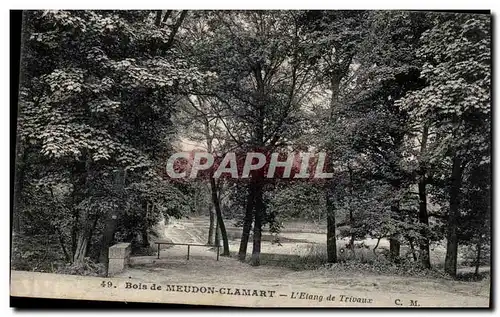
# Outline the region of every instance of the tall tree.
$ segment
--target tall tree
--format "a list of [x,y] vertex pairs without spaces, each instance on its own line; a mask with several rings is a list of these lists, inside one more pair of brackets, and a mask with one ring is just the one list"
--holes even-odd
[[[308,11],[302,17],[301,22],[314,40],[313,44],[309,47],[311,64],[315,66],[315,73],[320,82],[331,91],[326,124],[321,133],[326,133],[330,139],[335,139],[331,126],[337,119],[335,115],[341,101],[342,84],[351,71],[351,65],[363,32],[363,22],[366,12],[352,11],[333,12],[329,11]],[[335,185],[334,181],[326,181],[325,186],[325,208],[327,217],[327,248],[328,262],[337,263],[336,236]],[[326,172],[333,172],[336,158],[333,152],[335,140],[318,145],[327,150]]]
[[[195,43],[196,55],[200,68],[218,74],[217,84],[204,92],[206,95],[215,96],[219,102],[214,109],[234,146],[243,151],[269,151],[284,146],[298,136],[303,126],[300,115],[301,106],[313,96],[308,94],[314,89],[312,68],[306,57],[305,44],[311,42],[310,38],[301,36],[300,26],[298,22],[299,12],[236,11],[232,12],[204,12],[203,26],[207,29],[206,35]],[[246,258],[246,251],[252,219],[254,222],[252,264],[259,266],[262,224],[265,217],[265,206],[263,202],[265,177],[253,173],[249,187],[245,220],[239,255],[242,260]]]
[[101,254],[106,253],[119,219],[123,216],[123,191],[115,192],[114,174],[127,172],[123,190],[142,182],[158,183],[157,164],[169,150],[174,130],[170,120],[180,87],[192,85],[204,75],[188,67],[184,61],[169,52],[176,30],[154,25],[153,13],[149,11],[33,11],[26,13],[26,38],[24,46],[23,73],[20,102],[19,127],[20,143],[30,148],[31,157],[39,167],[29,183],[37,183],[39,188],[46,191],[63,184],[67,190],[56,192],[54,196],[69,195],[66,206],[73,220],[70,231],[72,256],[74,262],[81,262],[88,252],[89,242],[97,224],[107,218]]
[[335,135],[341,135],[339,131],[344,131],[343,148],[351,150],[350,156],[358,161],[356,168],[361,170],[364,178],[385,182],[393,188],[392,202],[389,214],[387,230],[381,230],[389,235],[391,256],[394,260],[399,257],[402,229],[406,227],[407,217],[402,207],[405,203],[401,200],[406,197],[413,178],[413,172],[406,167],[407,140],[412,133],[408,112],[395,102],[408,92],[422,87],[424,82],[419,76],[420,62],[415,53],[418,47],[420,35],[430,26],[425,13],[380,11],[370,13],[366,21],[366,35],[358,46],[357,54],[354,58],[355,66],[345,93],[344,105],[337,110],[337,116],[343,120],[336,123]]
[[[186,105],[183,110],[187,115],[183,120],[187,128],[184,132],[186,136],[205,145],[205,150],[212,155],[216,157],[225,150],[226,145],[225,138],[227,132],[222,125],[220,119],[215,113],[213,104],[218,102],[216,98],[212,97],[192,96],[186,97]],[[229,243],[227,233],[224,222],[221,205],[221,198],[222,178],[215,179],[213,173],[214,172],[212,167],[212,173],[209,177],[208,183],[210,188],[211,204],[215,211],[215,218],[210,210],[210,218],[209,239],[210,241],[211,231],[214,233],[213,226],[213,221],[215,220],[222,236],[223,242],[223,256],[230,256]],[[219,244],[218,235],[218,230],[215,230],[215,242]]]
[[434,27],[422,35],[422,47],[417,52],[425,62],[421,75],[428,83],[426,87],[407,96],[402,100],[411,110],[412,117],[433,127],[437,138],[432,148],[428,149],[430,162],[447,161],[448,172],[444,176],[449,182],[448,186],[449,208],[447,223],[447,251],[445,265],[445,271],[451,275],[456,275],[458,242],[459,238],[458,233],[464,170],[469,165],[477,165],[488,164],[490,159],[490,124],[491,120],[490,99],[490,16],[462,14],[449,14],[436,19]]

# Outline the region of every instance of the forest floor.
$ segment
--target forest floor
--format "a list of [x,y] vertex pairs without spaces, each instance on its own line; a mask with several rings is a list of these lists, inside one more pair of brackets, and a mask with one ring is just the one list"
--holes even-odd
[[[272,239],[263,239],[262,245],[261,266],[255,267],[238,261],[234,256],[238,253],[239,242],[235,235],[241,228],[232,228],[229,223],[230,248],[232,257],[221,257],[217,262],[215,251],[208,247],[191,247],[189,262],[186,258],[187,246],[175,246],[162,249],[159,261],[155,256],[133,257],[129,268],[116,277],[126,277],[145,282],[174,283],[221,283],[245,285],[258,283],[262,287],[266,286],[279,287],[312,287],[316,290],[361,292],[382,297],[389,293],[410,295],[419,298],[426,297],[425,302],[430,305],[456,305],[487,306],[489,300],[490,284],[489,278],[478,281],[459,281],[446,278],[420,277],[411,277],[363,272],[347,272],[323,269],[295,269],[287,265],[311,250],[311,245],[324,243],[325,238],[324,234],[309,232],[295,232],[288,230],[280,235],[280,244],[273,243]],[[189,219],[175,222],[163,227],[163,237],[179,243],[206,243],[206,219]],[[442,250],[436,246],[433,251],[435,264],[442,260]],[[373,245],[377,242],[369,239],[363,242],[368,245]],[[381,241],[379,247],[383,248],[387,241]],[[248,251],[250,257],[252,247],[250,241]],[[470,271],[469,267],[460,270]],[[339,241],[339,246],[344,242]],[[490,268],[482,268],[483,271]]]

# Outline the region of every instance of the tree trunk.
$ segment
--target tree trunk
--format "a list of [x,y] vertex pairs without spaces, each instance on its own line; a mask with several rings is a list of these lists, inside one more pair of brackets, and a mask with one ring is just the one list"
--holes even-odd
[[[337,263],[338,259],[337,258],[336,231],[335,205],[334,204],[333,191],[331,188],[327,188],[326,191],[327,195],[326,196],[327,225],[327,263]],[[327,183],[331,185],[330,181]]]
[[71,254],[73,255],[76,253],[77,243],[78,222],[78,216],[74,216],[74,223],[71,229]]
[[167,41],[166,46],[166,50],[170,49],[173,43],[175,37],[181,25],[186,17],[188,12],[187,10],[183,10],[171,30],[171,32]]
[[[390,247],[389,248],[389,257],[391,261],[397,261],[400,257],[400,245],[401,247],[399,232],[391,235],[389,238]],[[391,217],[396,218],[397,221],[399,221],[401,216],[400,217],[400,212],[399,201],[395,201],[391,207]],[[391,183],[395,193],[399,192],[401,184],[401,179],[394,179]]]
[[[325,185],[326,206],[327,224],[327,263],[337,263],[336,227],[335,203],[334,200],[333,181],[327,181]],[[338,73],[333,74],[330,78],[330,88],[332,92],[330,100],[330,121],[333,120],[334,111],[338,107],[340,91],[340,83],[343,77],[347,74],[348,66],[352,57],[351,56],[341,68]],[[326,172],[333,172],[333,164],[331,151],[328,151],[325,160]]]
[[215,218],[214,210],[213,205],[209,206],[209,216],[210,218],[209,223],[209,227],[207,243],[209,245],[214,245],[214,236]]
[[14,176],[14,183],[13,204],[12,208],[13,230],[14,233],[21,233],[21,210],[19,210],[19,206],[21,201],[21,197],[24,183],[25,183],[25,164],[27,153],[18,135],[17,138],[17,149],[15,165]]
[[88,244],[89,226],[88,222],[89,220],[85,211],[78,212],[78,214],[73,232],[74,236],[72,243],[72,256],[73,264],[77,265],[82,264],[85,256]]
[[[254,186],[254,192],[253,201],[249,199],[249,202],[253,202],[254,216],[253,245],[251,261],[251,265],[256,266],[260,266],[261,239],[262,231],[262,219],[264,210],[263,193],[263,175],[261,170],[259,172],[252,175],[252,181]],[[255,124],[253,140],[256,147],[262,149],[265,147],[264,129],[266,104],[268,103],[266,92],[265,82],[262,76],[262,68],[260,64],[257,64],[253,71],[254,76],[256,80],[257,96],[256,110],[257,110],[256,124]]]
[[228,239],[226,229],[223,221],[222,214],[220,206],[220,202],[219,197],[217,193],[217,188],[214,177],[210,177],[210,181],[212,196],[212,201],[214,205],[216,213],[217,218],[217,222],[222,236],[223,242],[223,251],[222,256],[229,256],[230,254]]
[[[325,188],[325,195],[327,222],[327,263],[337,263],[338,259],[337,256],[336,233],[336,220],[335,199],[334,201],[335,194],[334,185],[335,187],[334,180],[326,181]],[[332,162],[330,157],[328,155],[325,163],[327,172],[332,172]],[[353,243],[355,241],[350,241]]]
[[377,242],[373,249],[373,252],[375,256],[377,256],[376,251],[377,247],[378,247],[381,240],[381,238],[380,236],[377,240]]
[[482,243],[480,235],[479,237],[476,245],[477,251],[476,263],[475,268],[475,275],[478,276],[479,276],[479,271],[481,256],[481,251]]
[[447,249],[445,261],[445,272],[452,276],[456,276],[457,262],[458,240],[457,228],[458,226],[458,219],[460,215],[460,192],[462,180],[462,174],[461,161],[456,154],[453,159],[450,194],[450,207],[447,224]]
[[397,260],[400,256],[400,248],[401,244],[399,240],[396,236],[392,236],[389,240],[390,244],[390,259],[394,261],[395,260]]
[[216,246],[220,246],[220,232],[219,223],[217,219],[217,215],[215,220],[216,221],[215,232],[215,244]]
[[[87,243],[87,247],[85,257],[89,256],[88,253],[90,252],[92,244],[92,237],[93,235],[99,219],[98,215],[95,215],[94,220],[91,227],[90,228],[88,236],[89,238]],[[95,260],[95,256],[94,259],[92,260]]]
[[150,245],[149,240],[148,229],[144,227],[141,232],[142,238],[142,246],[145,247],[149,247]]
[[425,154],[428,136],[428,126],[426,123],[423,130],[420,154],[421,159],[420,162],[420,172],[419,170],[420,178],[418,183],[419,199],[419,221],[424,227],[420,232],[421,236],[420,249],[420,261],[422,266],[429,269],[431,268],[430,257],[430,253],[429,240],[428,236],[429,226],[427,206],[427,200],[426,187],[427,183],[425,162],[422,160]]
[[[218,246],[220,245],[219,234],[219,227],[217,217],[215,213],[215,206],[212,200],[212,204],[209,207],[209,218],[210,216],[209,230],[207,242],[209,245],[214,244]],[[207,151],[212,154],[212,144],[213,138],[210,133],[209,121],[205,120],[204,124],[205,130],[205,135],[207,146]],[[214,190],[210,182],[210,188],[212,196]],[[200,98],[200,105],[203,105]],[[211,176],[213,177],[213,173]],[[213,201],[213,195],[212,198]]]
[[87,252],[88,240],[91,239],[90,234],[91,229],[90,216],[87,210],[80,210],[75,207],[85,198],[87,189],[90,187],[89,177],[91,173],[91,158],[87,155],[86,159],[79,162],[75,167],[73,175],[75,176],[74,183],[74,190],[72,196],[72,200],[74,221],[72,229],[72,248],[73,264],[82,264]]
[[411,248],[412,255],[414,262],[417,262],[418,259],[416,254],[414,245],[413,240],[414,242],[413,238],[409,237],[408,239],[410,246],[410,250]]
[[354,197],[353,190],[353,171],[349,164],[348,163],[349,179],[349,208],[349,212],[350,232],[351,232],[350,247],[352,253],[353,259],[355,255],[354,241],[355,243],[355,227],[353,211],[352,204],[352,198]]
[[248,191],[246,207],[245,215],[243,221],[243,227],[238,257],[239,261],[245,261],[247,250],[248,243],[251,229],[253,220],[253,216],[254,200],[255,191],[253,181],[249,186]]
[[[104,229],[102,238],[101,242],[101,246],[99,258],[99,262],[105,264],[107,269],[109,249],[114,240],[114,235],[117,228],[119,219],[123,210],[123,206],[119,206],[116,210],[110,211],[106,216]],[[119,197],[120,205],[123,203],[125,182],[125,170],[120,170],[115,173],[114,179],[114,183],[116,196]]]
[[162,10],[156,10],[155,24],[158,28],[161,24],[162,20]]
[[77,237],[76,248],[73,257],[73,264],[78,264],[76,265],[82,264],[87,251],[87,247],[88,243],[87,242],[89,238],[88,235],[88,231],[84,229],[78,233]]
[[428,234],[428,228],[429,224],[428,219],[427,204],[426,187],[426,183],[425,176],[423,175],[418,185],[419,193],[419,222],[426,227],[420,231],[421,236],[420,251],[420,259],[421,265],[425,268],[431,268],[430,257],[430,250]]
[[167,10],[167,11],[163,17],[161,24],[162,23],[166,23],[168,19],[171,15],[173,11],[174,10]]
[[62,231],[60,229],[56,228],[56,229],[58,236],[59,242],[62,250],[65,257],[66,262],[71,262],[71,257],[67,250],[64,239]]
[[261,243],[262,227],[262,220],[264,209],[263,196],[263,192],[262,183],[258,182],[255,189],[255,219],[253,235],[253,245],[251,261],[251,266],[259,266],[260,264]]

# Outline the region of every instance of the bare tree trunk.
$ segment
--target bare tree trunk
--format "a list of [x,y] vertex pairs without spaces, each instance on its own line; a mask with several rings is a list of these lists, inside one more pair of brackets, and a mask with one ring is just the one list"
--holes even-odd
[[427,199],[426,189],[427,181],[426,170],[425,163],[422,161],[425,154],[427,142],[428,134],[428,126],[426,123],[423,130],[420,154],[421,157],[419,174],[420,178],[418,183],[419,197],[419,222],[426,227],[420,231],[421,236],[420,249],[420,262],[424,268],[431,268],[430,257],[430,250],[428,234],[429,220],[428,222]]
[[[335,199],[334,180],[326,181],[325,188],[325,195],[327,222],[327,263],[337,263],[338,261],[337,255],[336,232],[336,220]],[[326,164],[327,172],[332,172],[332,164],[331,157],[327,155]]]
[[21,211],[19,207],[21,201],[21,197],[25,180],[25,171],[26,169],[25,164],[27,153],[25,149],[23,144],[17,135],[17,150],[15,163],[14,178],[14,187],[13,202],[12,211],[13,229],[14,233],[21,233]]
[[351,235],[350,244],[350,248],[352,253],[353,259],[355,255],[355,250],[354,246],[355,238],[354,229],[355,227],[354,218],[352,206],[352,199],[354,195],[353,192],[353,185],[354,187],[353,180],[353,171],[349,164],[348,163],[349,179],[349,218]]
[[260,265],[261,242],[262,228],[262,219],[264,210],[263,195],[263,191],[262,184],[260,181],[256,184],[255,193],[255,219],[253,235],[253,245],[251,261],[251,265],[256,266]]
[[88,242],[91,239],[90,234],[91,228],[91,224],[89,224],[90,220],[86,211],[81,211],[79,218],[79,223],[78,230],[76,234],[75,250],[73,254],[73,263],[78,265],[83,263],[84,259],[87,254]]
[[[397,261],[400,257],[400,249],[401,245],[399,232],[389,237],[389,257],[392,261]],[[399,201],[395,201],[391,207],[392,217],[399,219],[400,215]],[[397,194],[399,190],[401,185],[401,179],[394,179],[391,184]]]
[[92,242],[92,237],[93,235],[99,219],[98,215],[95,215],[94,220],[91,227],[90,226],[89,236],[88,234],[89,238],[87,244],[87,248],[86,252],[85,257],[87,257],[90,250],[91,250]]
[[[337,263],[336,228],[336,216],[333,187],[334,185],[333,181],[327,181],[325,187],[326,204],[327,226],[327,259],[328,263]],[[330,120],[333,120],[333,116],[339,102],[340,88],[340,83],[342,79],[347,73],[348,65],[350,64],[352,56],[346,60],[344,65],[341,65],[339,72],[331,76],[330,81],[330,88],[332,92],[330,103]],[[327,151],[326,160],[325,164],[326,168],[326,172],[333,172],[333,165],[331,151]]]
[[401,244],[399,240],[396,236],[394,236],[389,239],[390,245],[390,252],[389,252],[391,260],[397,260],[400,256],[400,248]]
[[83,230],[78,233],[77,243],[76,244],[76,249],[73,258],[73,263],[76,264],[82,264],[85,256],[86,255],[87,245],[87,241],[88,239],[86,230]]
[[71,254],[74,255],[76,251],[77,240],[78,224],[78,216],[74,216],[74,223],[71,229]]
[[65,259],[67,262],[71,262],[71,257],[67,251],[67,248],[66,248],[64,239],[63,234],[60,229],[56,228],[57,234],[58,232],[58,237],[61,248],[65,257]]
[[[142,227],[141,230],[141,242],[143,247],[148,248],[150,247],[149,234],[148,229],[149,229],[146,222],[144,222]],[[149,204],[149,202],[147,202],[146,206],[146,210],[145,219],[148,219],[150,214],[154,213],[154,209],[155,207],[154,203]]]
[[413,240],[413,238],[409,237],[408,238],[408,242],[409,240],[410,247],[412,254],[412,255],[414,262],[417,262],[418,259],[416,254],[414,245]]
[[215,218],[216,223],[215,230],[215,244],[216,246],[220,246],[220,232],[219,223],[217,219],[217,215]]
[[482,244],[481,234],[480,232],[479,237],[476,246],[477,255],[476,259],[475,270],[475,275],[478,276],[479,276],[479,270],[481,258],[481,250]]
[[210,245],[214,245],[214,236],[215,218],[214,210],[213,205],[209,206],[209,219],[210,217],[209,223],[209,227],[207,244]]
[[217,222],[222,236],[223,244],[223,252],[221,255],[225,256],[229,256],[230,254],[228,239],[226,229],[224,224],[221,210],[220,205],[220,201],[219,197],[217,193],[217,188],[214,177],[210,177],[210,182],[212,194],[212,199],[215,209],[217,217]]
[[245,261],[247,250],[248,243],[251,229],[253,220],[253,216],[254,198],[255,192],[253,183],[250,183],[248,190],[245,215],[243,221],[243,227],[238,257],[240,261]]
[[379,237],[376,244],[373,249],[373,252],[376,257],[377,253],[376,255],[376,249],[377,249],[381,240],[381,237]]
[[418,185],[419,191],[419,199],[420,197],[419,206],[419,222],[423,225],[425,225],[425,228],[421,230],[420,255],[420,262],[424,268],[431,268],[430,257],[430,249],[428,235],[428,228],[429,224],[428,219],[427,205],[426,184],[425,176],[423,175]]
[[175,37],[181,25],[186,17],[188,12],[187,10],[183,10],[172,28],[172,29],[166,44],[166,49],[170,49],[170,48],[172,45]]
[[167,10],[167,11],[164,16],[161,23],[166,23],[168,19],[171,15],[173,11],[174,10]]
[[336,233],[335,205],[334,204],[333,192],[330,187],[327,191],[326,200],[327,222],[327,259],[328,263],[337,263],[338,259],[337,258]]
[[460,213],[459,206],[460,208],[460,192],[462,180],[462,172],[461,161],[456,154],[453,159],[450,194],[450,207],[447,224],[447,249],[445,261],[445,272],[456,277],[458,244],[458,233],[457,235],[458,220]]
[[143,228],[141,233],[142,239],[142,243],[143,247],[149,247],[150,244],[149,241],[148,233],[147,228]]
[[91,173],[91,159],[87,156],[85,160],[80,162],[75,167],[75,174],[78,175],[75,179],[75,188],[72,196],[73,214],[75,218],[74,221],[74,225],[72,229],[72,246],[73,264],[82,264],[87,252],[88,242],[91,229],[90,219],[88,211],[84,210],[79,210],[76,208],[77,204],[83,200],[86,196],[86,192],[90,186],[89,177]]
[[[262,175],[255,174],[251,176],[254,183],[254,201],[250,200],[253,204],[254,208],[254,218],[253,245],[251,261],[251,265],[256,266],[260,265],[261,242],[262,226],[262,219],[264,210],[263,193],[263,182]],[[265,84],[262,75],[262,70],[261,65],[257,65],[253,70],[257,86],[257,122],[255,126],[254,135],[255,145],[261,148],[265,148],[264,131],[265,111],[267,99],[266,98]]]
[[158,28],[159,27],[162,21],[162,10],[156,10],[155,20],[155,24]]
[[[229,246],[226,228],[223,220],[220,202],[220,191],[213,176],[213,169],[210,176],[210,187],[212,202],[212,204],[215,210],[215,219],[216,223],[215,236],[215,242],[218,247],[220,245],[219,230],[223,240],[223,251],[221,255],[225,256],[229,256],[230,254]],[[207,149],[211,154],[212,150],[212,144],[213,138],[210,134],[210,130],[209,121],[205,120],[204,124],[205,130],[205,134],[207,145]],[[175,27],[177,28],[185,17],[188,11],[182,11],[181,15]],[[210,225],[208,241],[211,237],[210,229],[213,228],[213,213],[214,212],[210,211]]]

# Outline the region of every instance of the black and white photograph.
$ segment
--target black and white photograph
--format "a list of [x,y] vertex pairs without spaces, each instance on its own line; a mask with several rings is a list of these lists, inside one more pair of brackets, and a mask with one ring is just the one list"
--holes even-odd
[[95,10],[23,10],[21,24],[19,65],[11,65],[11,72],[18,72],[17,104],[10,107],[18,116],[11,129],[16,142],[13,157],[10,264],[10,295],[15,297],[235,307],[354,307],[358,308],[491,307],[492,245],[492,15],[490,11],[370,10]]

